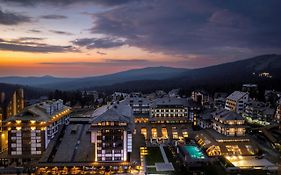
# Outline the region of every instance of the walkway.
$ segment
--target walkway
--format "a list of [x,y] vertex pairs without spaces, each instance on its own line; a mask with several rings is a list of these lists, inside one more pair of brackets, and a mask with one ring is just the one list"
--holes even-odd
[[165,163],[169,163],[168,159],[164,150],[163,145],[164,144],[160,144],[160,150]]
[[172,163],[170,162],[169,161],[164,150],[163,145],[164,144],[160,144],[160,149],[164,162],[165,163],[155,163],[156,169],[156,171],[163,171],[161,172],[166,171],[164,172],[169,171],[173,171],[175,170]]

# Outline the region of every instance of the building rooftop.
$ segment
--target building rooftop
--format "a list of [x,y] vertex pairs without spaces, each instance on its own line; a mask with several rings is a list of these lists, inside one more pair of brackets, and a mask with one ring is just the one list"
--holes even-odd
[[133,114],[132,108],[130,106],[122,104],[112,104],[114,105],[109,105],[103,106],[97,109],[92,115],[91,123],[96,123],[104,121],[110,121],[123,122],[130,123],[132,122]]
[[184,106],[188,106],[188,102],[186,98],[174,98],[168,97],[164,97],[162,98],[158,98],[154,100],[153,99],[152,105],[153,107],[160,106],[173,105]]
[[211,114],[215,117],[217,117],[221,120],[244,120],[244,118],[240,115],[233,111],[230,111],[225,109],[221,109]]
[[226,98],[229,99],[236,101],[240,99],[249,93],[246,92],[236,91],[235,91]]
[[42,121],[46,122],[52,120],[53,118],[54,117],[62,115],[65,115],[70,113],[70,107],[62,105],[60,109],[56,110],[51,114],[47,112],[45,108],[42,107],[42,106],[47,104],[51,104],[52,103],[48,101],[43,104],[41,103],[32,105],[27,107],[23,109],[23,111],[15,116],[9,117],[6,121],[6,122],[18,120],[27,121],[33,120],[36,121]]
[[134,104],[132,105],[137,104],[143,103],[141,104],[145,105],[150,105],[151,102],[152,101],[144,97],[134,96],[130,97],[132,96],[129,96],[127,97],[122,101],[121,100],[120,104],[125,104],[127,105]]

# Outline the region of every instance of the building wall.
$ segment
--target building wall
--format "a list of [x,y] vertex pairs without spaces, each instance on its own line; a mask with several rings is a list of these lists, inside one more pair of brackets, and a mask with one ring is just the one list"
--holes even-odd
[[186,107],[164,107],[166,108],[161,107],[151,108],[151,117],[152,121],[161,122],[171,122],[182,123],[187,122],[187,120],[188,112]]
[[7,117],[15,116],[17,114],[21,112],[24,108],[24,94],[23,89],[19,89],[15,91],[7,107]]
[[226,101],[225,109],[239,113],[245,112],[244,111],[246,106],[248,102],[249,95],[248,94],[239,99],[238,100],[234,100],[227,98]]
[[132,141],[131,139],[132,135],[127,133],[127,131],[123,129],[114,129],[114,127],[110,129],[103,129],[101,128],[97,130],[92,131],[91,134],[91,142],[94,143],[95,147],[95,161],[100,162],[119,162],[128,161],[128,153],[133,151],[132,150]]
[[223,122],[215,118],[215,121],[213,123],[213,129],[220,133],[224,135],[231,136],[244,136],[246,131],[244,125],[243,127],[244,121],[245,120],[231,120],[225,121]]
[[46,149],[51,139],[56,135],[58,131],[60,126],[66,123],[69,119],[68,114],[57,121],[49,123],[44,122],[28,121],[18,122],[20,121],[9,122],[11,123],[7,125],[8,127],[8,151],[9,155],[20,155],[25,157],[36,155],[41,155]]
[[95,159],[96,162],[119,162],[130,161],[129,156],[132,151],[132,134],[129,128],[129,123],[124,122],[108,121],[102,121],[97,123],[93,123],[91,127],[91,142],[94,145]]

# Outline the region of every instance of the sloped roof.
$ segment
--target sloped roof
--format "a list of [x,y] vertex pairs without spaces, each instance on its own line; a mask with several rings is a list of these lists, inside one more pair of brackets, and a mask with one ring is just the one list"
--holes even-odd
[[133,115],[132,114],[132,109],[130,106],[121,104],[114,104],[112,105],[107,105],[97,109],[92,115],[92,119],[91,121],[92,123],[96,123],[104,121],[111,121],[120,122],[131,123]]
[[226,98],[229,99],[236,101],[240,99],[249,93],[246,92],[236,91],[235,91]]
[[222,120],[244,120],[244,118],[240,115],[237,113],[233,111],[230,111],[225,109],[221,109],[213,113],[213,116],[218,117]]
[[159,98],[155,99],[152,103],[152,106],[171,105],[180,105],[187,106],[188,104],[187,99],[185,98],[178,98],[166,97],[162,97],[164,98]]
[[70,109],[70,107],[65,106],[60,110],[56,111],[51,115],[46,112],[45,109],[42,108],[36,104],[35,105],[29,106],[23,109],[23,111],[15,116],[10,117],[6,120],[7,122],[10,121],[20,120],[25,121],[35,120],[36,121],[48,121],[52,119],[52,117],[56,115],[65,110]]

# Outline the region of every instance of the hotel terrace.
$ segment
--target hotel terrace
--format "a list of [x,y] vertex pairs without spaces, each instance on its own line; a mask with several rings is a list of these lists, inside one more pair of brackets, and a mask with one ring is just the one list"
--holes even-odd
[[40,157],[46,149],[50,141],[56,134],[60,130],[61,126],[68,122],[69,115],[71,111],[70,107],[64,106],[62,100],[54,100],[50,101],[47,101],[40,103],[24,108],[22,112],[14,116],[10,117],[5,121],[6,123],[5,127],[7,128],[8,142],[8,153],[7,158],[16,158],[19,160],[25,159],[26,160]]

